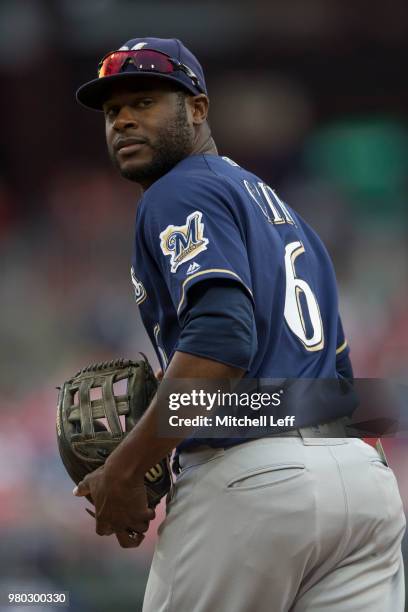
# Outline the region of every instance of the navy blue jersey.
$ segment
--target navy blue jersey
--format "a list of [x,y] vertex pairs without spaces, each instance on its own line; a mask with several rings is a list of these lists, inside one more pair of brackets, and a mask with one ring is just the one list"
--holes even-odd
[[132,279],[142,318],[164,370],[175,351],[181,330],[179,320],[187,305],[189,291],[196,283],[213,278],[233,279],[240,283],[253,302],[258,342],[257,353],[246,376],[253,378],[336,378],[336,355],[348,350],[339,316],[335,273],[329,256],[321,240],[302,218],[280,199],[276,193],[258,177],[240,167],[228,158],[211,155],[197,155],[186,158],[150,187],[141,200],[137,211],[135,248],[132,264]]

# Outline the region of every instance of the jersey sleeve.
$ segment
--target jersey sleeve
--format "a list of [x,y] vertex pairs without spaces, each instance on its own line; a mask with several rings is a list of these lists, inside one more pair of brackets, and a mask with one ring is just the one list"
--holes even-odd
[[179,318],[186,307],[189,290],[199,282],[213,278],[224,278],[233,279],[240,283],[252,300],[252,291],[250,270],[245,243],[245,234],[240,222],[232,194],[222,180],[215,177],[198,177],[182,180],[181,175],[165,181],[164,190],[152,192],[144,203],[145,207],[144,233],[148,249],[163,275]]
[[[181,320],[182,330],[176,346],[176,350],[213,360],[248,371],[257,351],[257,334],[252,303],[246,293],[237,282],[224,279],[215,279],[199,283],[189,293],[188,306],[185,310],[185,315]],[[227,303],[229,308],[224,308]]]

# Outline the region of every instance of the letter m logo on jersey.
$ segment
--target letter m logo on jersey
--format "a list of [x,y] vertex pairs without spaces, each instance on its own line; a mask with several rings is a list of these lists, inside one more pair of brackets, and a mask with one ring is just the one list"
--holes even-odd
[[169,225],[165,230],[160,233],[160,246],[164,256],[170,256],[171,272],[175,273],[181,264],[192,259],[202,252],[207,249],[208,240],[204,236],[204,224],[202,221],[202,212],[195,211],[187,217],[185,225],[179,226]]

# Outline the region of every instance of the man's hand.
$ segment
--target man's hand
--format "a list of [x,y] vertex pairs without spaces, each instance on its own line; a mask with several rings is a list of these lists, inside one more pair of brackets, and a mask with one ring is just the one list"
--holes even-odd
[[[104,465],[86,476],[74,491],[77,496],[90,496],[95,506],[96,532],[100,535],[116,534],[120,544],[124,547],[139,546],[150,523],[155,515],[154,511],[148,508],[143,475],[181,442],[184,436],[171,438],[160,437],[157,432],[158,413],[168,410],[167,401],[156,394],[147,410],[135,426],[108,457]],[[214,380],[240,379],[244,375],[244,370],[204,358],[176,351],[164,375],[164,379],[191,379]],[[133,538],[129,536],[133,532],[140,534]]]
[[126,548],[139,546],[144,538],[144,534],[148,529],[150,521],[155,518],[155,512],[148,507],[143,475],[139,477],[132,476],[131,482],[105,465],[86,476],[73,491],[74,495],[80,497],[90,495],[95,506],[96,534],[101,535],[110,535],[115,533],[121,546]]

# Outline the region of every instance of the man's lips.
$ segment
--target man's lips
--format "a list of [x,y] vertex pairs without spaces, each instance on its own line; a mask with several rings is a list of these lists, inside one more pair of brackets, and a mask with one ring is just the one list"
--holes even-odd
[[120,138],[115,144],[114,146],[116,153],[127,154],[133,153],[137,151],[145,145],[147,141],[142,138],[131,137],[127,138]]

